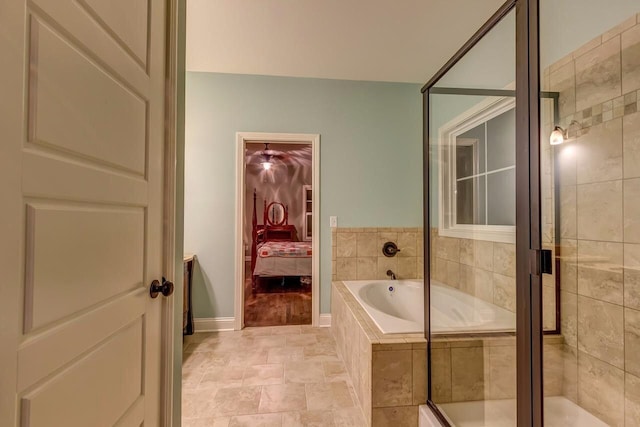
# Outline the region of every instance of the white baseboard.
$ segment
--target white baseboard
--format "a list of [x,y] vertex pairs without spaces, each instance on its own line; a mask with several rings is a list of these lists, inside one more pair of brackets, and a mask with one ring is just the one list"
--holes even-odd
[[226,331],[230,331],[234,330],[234,324],[235,320],[234,317],[220,317],[218,318],[194,318],[194,326],[195,332],[203,332]]
[[331,325],[331,314],[329,313],[325,313],[327,314],[320,314],[319,319],[318,326],[321,327],[330,327]]

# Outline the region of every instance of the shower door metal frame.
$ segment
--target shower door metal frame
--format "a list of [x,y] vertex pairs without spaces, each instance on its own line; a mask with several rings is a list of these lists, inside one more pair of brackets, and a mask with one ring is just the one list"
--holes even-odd
[[450,425],[431,398],[431,379],[430,276],[431,231],[430,224],[430,193],[429,94],[439,90],[432,87],[492,29],[510,12],[515,8],[516,20],[516,233],[516,328],[517,426],[522,427],[541,427],[543,423],[543,387],[542,352],[543,348],[542,303],[542,276],[540,266],[541,253],[540,144],[540,97],[546,95],[541,93],[539,61],[539,0],[507,0],[491,17],[422,88],[423,98],[423,152],[424,246],[427,260],[424,264],[425,289],[424,296],[424,311],[425,337],[427,341],[427,404],[445,427]]

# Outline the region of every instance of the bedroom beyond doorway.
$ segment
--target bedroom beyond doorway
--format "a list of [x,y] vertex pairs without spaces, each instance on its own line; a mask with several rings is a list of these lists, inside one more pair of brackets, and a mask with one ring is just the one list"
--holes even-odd
[[314,281],[318,279],[314,273],[315,236],[314,231],[314,199],[314,149],[312,141],[298,140],[283,141],[275,138],[251,138],[242,141],[242,185],[238,188],[243,199],[241,244],[243,265],[241,286],[242,318],[243,326],[309,325],[313,324]]

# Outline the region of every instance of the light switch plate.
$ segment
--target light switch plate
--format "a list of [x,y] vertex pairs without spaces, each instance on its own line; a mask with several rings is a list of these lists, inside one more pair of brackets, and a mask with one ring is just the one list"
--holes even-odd
[[330,216],[330,227],[332,228],[336,228],[337,226],[337,216]]

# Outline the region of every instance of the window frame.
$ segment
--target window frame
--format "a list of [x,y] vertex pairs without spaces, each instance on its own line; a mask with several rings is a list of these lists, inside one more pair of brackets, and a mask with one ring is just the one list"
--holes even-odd
[[[515,108],[515,97],[509,96],[491,96],[456,117],[443,125],[438,129],[438,160],[441,166],[438,171],[439,191],[439,212],[438,231],[440,236],[482,240],[504,243],[515,243],[515,237],[516,226],[504,225],[469,224],[458,224],[456,220],[457,210],[454,184],[457,180],[455,151],[457,136],[506,112]],[[484,176],[491,174],[485,169]],[[485,140],[485,157],[487,148]],[[449,200],[444,200],[446,194]],[[503,168],[495,171],[508,169]],[[487,195],[485,190],[485,200]]]

